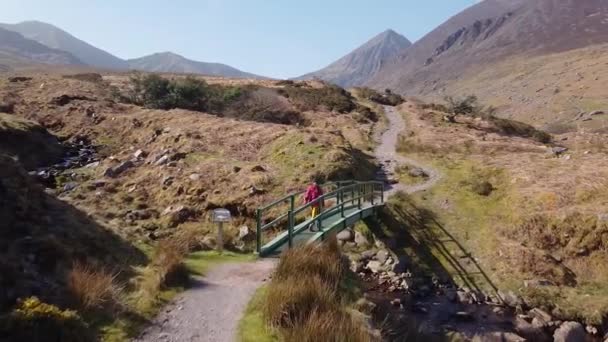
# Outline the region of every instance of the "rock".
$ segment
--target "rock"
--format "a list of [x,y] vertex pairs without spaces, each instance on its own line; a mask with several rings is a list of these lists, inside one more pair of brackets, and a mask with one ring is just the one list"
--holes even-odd
[[78,187],[78,183],[73,182],[69,182],[64,185],[63,190],[64,192],[68,192],[73,190],[77,188]]
[[373,258],[376,254],[376,252],[372,250],[369,250],[365,251],[360,254],[361,260],[362,261],[366,261]]
[[598,328],[594,326],[590,325],[587,325],[585,328],[586,332],[592,335],[597,335],[599,332]]
[[185,206],[178,206],[176,207],[170,206],[163,211],[162,215],[169,217],[168,223],[169,227],[175,227],[180,224],[185,222],[189,219],[195,216],[195,212],[191,209]]
[[241,226],[239,229],[238,238],[239,240],[244,241],[251,241],[254,237],[254,235],[252,231],[250,230],[248,226]]
[[233,168],[233,172],[236,173],[240,172],[242,168],[238,166],[234,166]]
[[545,311],[536,307],[528,312],[528,315],[532,317],[534,321],[535,318],[538,324],[543,327],[548,325],[553,319],[551,315]]
[[265,172],[266,170],[265,168],[260,165],[255,165],[257,166],[252,167],[251,171],[254,172]]
[[517,295],[514,292],[510,291],[506,293],[499,291],[499,296],[503,301],[505,304],[511,307],[515,307],[523,304],[523,300]]
[[598,111],[593,111],[588,114],[589,116],[593,116],[605,114],[605,112],[600,110],[596,110]]
[[350,267],[351,271],[355,272],[353,273],[358,273],[364,270],[364,263],[360,261],[352,261]]
[[564,147],[563,147],[555,146],[557,147],[553,147],[548,151],[552,154],[556,156],[559,156],[568,151],[568,149]]
[[608,213],[604,213],[602,214],[598,214],[597,217],[598,221],[603,222],[608,222]]
[[412,177],[428,177],[428,175],[425,171],[424,169],[416,167],[409,169],[408,174]]
[[109,168],[104,172],[104,176],[111,177],[113,178],[119,175],[134,166],[134,164],[132,161],[128,160],[128,161],[123,162],[118,165],[114,167]]
[[90,163],[86,165],[85,164],[85,168],[95,168],[99,166],[100,164],[100,162],[98,161]]
[[169,158],[170,159],[168,155],[163,155],[154,162],[154,165],[159,166],[163,165],[169,162]]
[[456,294],[457,299],[459,303],[467,304],[471,304],[473,301],[473,299],[470,293],[471,292],[463,291],[457,291]]
[[377,252],[375,256],[375,259],[382,264],[384,264],[387,260],[389,256],[389,255],[388,251],[384,250],[381,250]]
[[353,231],[350,229],[345,229],[337,234],[337,236],[336,236],[339,241],[353,241],[354,237]]
[[173,184],[174,178],[173,176],[166,176],[162,178],[161,184],[164,186],[169,186]]
[[382,265],[379,261],[373,260],[372,260],[367,263],[366,268],[370,270],[373,273],[379,273],[381,270],[382,272]]
[[530,323],[521,315],[520,315],[515,318],[514,325],[515,331],[521,336],[525,338],[530,341],[540,341],[538,342],[546,341],[550,341],[550,336],[544,332],[543,327],[537,326]]
[[554,333],[554,342],[584,342],[586,335],[584,327],[579,323],[570,321],[562,323],[558,329]]
[[196,181],[200,180],[200,175],[196,173],[189,175],[189,179],[193,181]]
[[148,154],[144,151],[140,149],[133,154],[133,157],[137,159],[142,159],[146,157],[147,155]]
[[361,233],[357,231],[355,231],[354,236],[354,242],[360,247],[365,247],[370,245],[370,244],[367,238]]
[[249,189],[249,195],[252,196],[258,195],[266,193],[266,190],[257,188],[258,187],[252,186]]
[[395,306],[396,307],[402,306],[401,305],[401,299],[397,298],[390,301],[391,305]]
[[[128,212],[125,216],[125,218],[132,221],[145,220],[152,218],[154,216],[158,216],[158,212],[154,210],[148,209],[143,209],[141,210],[133,210]],[[155,230],[157,229],[152,229]]]

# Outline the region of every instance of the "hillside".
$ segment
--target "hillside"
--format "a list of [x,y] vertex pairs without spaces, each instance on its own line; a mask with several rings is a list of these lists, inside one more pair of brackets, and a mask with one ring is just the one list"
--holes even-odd
[[392,30],[388,30],[373,38],[350,53],[322,69],[299,77],[298,79],[311,79],[316,78],[345,87],[359,86],[372,77],[380,69],[384,62],[395,56],[409,47],[411,43],[408,39]]
[[188,59],[184,57],[171,52],[165,52],[161,53],[157,53],[139,58],[127,60],[131,69],[152,72],[175,73],[197,74],[213,76],[218,76],[240,78],[250,78],[259,79],[264,77],[244,72],[224,64],[200,62]]
[[[461,80],[476,76],[479,70],[491,70],[497,62],[503,63],[511,58],[529,56],[544,56],[603,43],[608,40],[608,4],[600,0],[567,1],[553,0],[509,1],[486,0],[458,14],[427,35],[398,57],[388,63],[367,83],[378,88],[390,87],[409,95],[438,96],[449,94],[445,89],[455,80]],[[483,90],[490,82],[477,83],[474,90]],[[558,71],[569,71],[566,65]]]
[[73,36],[69,33],[53,25],[37,21],[27,21],[15,24],[0,24],[0,27],[19,33],[27,38],[38,42],[51,48],[68,52],[75,56],[81,61],[87,65],[106,69],[127,69],[128,65],[125,61],[85,42]]
[[66,52],[50,48],[35,41],[28,39],[17,33],[0,28],[0,65],[5,65],[4,69],[9,69],[18,66],[37,64],[72,65],[82,65],[83,63],[74,56]]

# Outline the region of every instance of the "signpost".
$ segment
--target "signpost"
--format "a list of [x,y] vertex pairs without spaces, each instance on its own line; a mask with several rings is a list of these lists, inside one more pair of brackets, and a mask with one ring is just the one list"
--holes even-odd
[[213,222],[218,223],[217,249],[219,253],[223,253],[223,222],[229,222],[231,218],[231,215],[229,210],[223,208],[213,209]]

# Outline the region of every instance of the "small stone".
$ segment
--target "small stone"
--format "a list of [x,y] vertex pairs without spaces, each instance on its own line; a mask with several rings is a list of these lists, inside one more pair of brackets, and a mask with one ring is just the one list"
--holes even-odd
[[166,176],[162,178],[161,184],[164,186],[169,186],[173,184],[174,178],[173,176]]
[[384,264],[387,260],[389,256],[389,255],[388,251],[384,250],[381,250],[376,253],[375,258],[378,261],[382,264]]
[[242,168],[238,166],[234,166],[233,168],[233,172],[236,173],[240,172]]
[[397,298],[390,301],[391,305],[398,307],[401,305],[401,299]]
[[537,320],[537,323],[544,327],[545,326],[550,322],[551,322],[553,318],[550,314],[543,310],[538,308],[534,308],[527,313],[532,317]]
[[597,335],[599,332],[598,328],[594,326],[590,325],[587,325],[585,328],[586,332],[592,335]]
[[99,166],[100,164],[100,162],[98,161],[94,162],[93,162],[86,165],[85,168],[95,168]]
[[251,231],[248,226],[241,226],[239,229],[238,239],[242,241],[249,241],[253,239],[254,238],[254,234]]
[[73,190],[77,188],[78,187],[78,183],[73,182],[69,182],[64,185],[63,190],[64,192],[68,192]]
[[189,179],[193,181],[196,181],[200,180],[200,175],[196,173],[189,175]]
[[375,273],[379,273],[382,269],[382,265],[379,261],[373,260],[372,260],[367,263],[366,268],[370,270],[371,272]]
[[135,158],[138,159],[142,159],[146,157],[147,155],[147,153],[140,149],[133,154],[134,159]]
[[154,162],[154,165],[159,166],[166,164],[169,160],[169,156],[168,155],[164,155],[162,156]]
[[554,155],[559,156],[563,154],[568,151],[568,149],[564,147],[563,147],[555,146],[557,147],[553,147],[548,151]]
[[266,170],[265,168],[260,165],[255,165],[257,166],[252,167],[251,171],[254,172],[265,172]]
[[372,250],[368,250],[361,253],[360,256],[362,261],[366,261],[373,258],[375,256],[376,252]]

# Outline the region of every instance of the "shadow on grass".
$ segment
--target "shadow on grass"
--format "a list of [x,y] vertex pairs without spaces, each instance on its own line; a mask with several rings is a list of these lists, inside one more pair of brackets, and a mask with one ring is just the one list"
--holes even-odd
[[416,275],[420,275],[436,279],[445,284],[460,285],[475,291],[485,293],[489,290],[493,291],[497,298],[501,300],[497,288],[472,255],[438,220],[435,214],[430,210],[417,206],[406,194],[400,193],[394,197],[380,213],[378,218],[369,218],[366,223],[377,239],[381,239],[391,251],[398,256],[403,266]]

